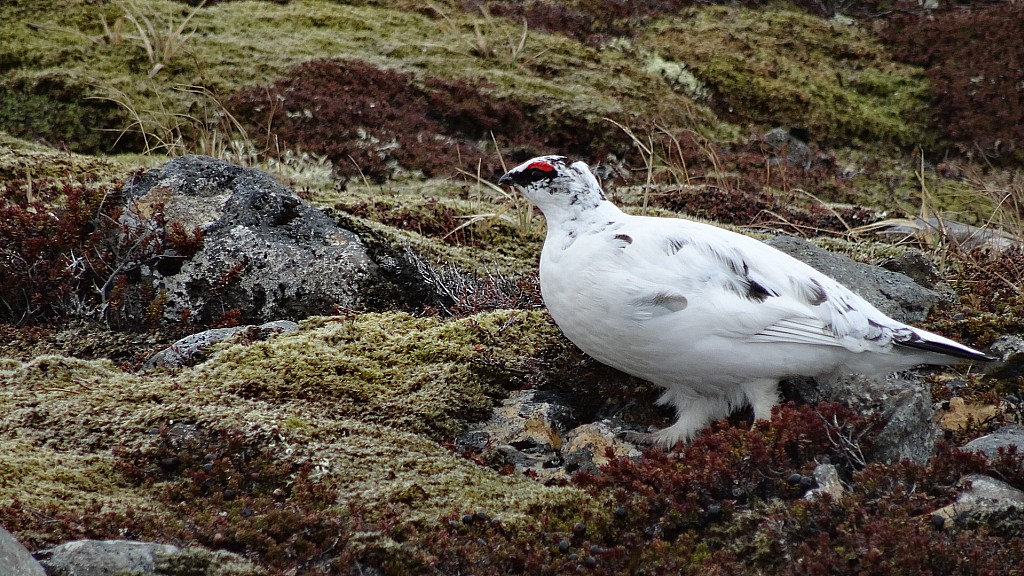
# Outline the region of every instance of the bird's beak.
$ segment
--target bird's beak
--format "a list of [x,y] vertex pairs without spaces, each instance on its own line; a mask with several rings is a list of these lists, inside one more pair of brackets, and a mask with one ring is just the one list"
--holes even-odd
[[506,172],[498,181],[498,185],[513,185],[514,181],[510,174]]

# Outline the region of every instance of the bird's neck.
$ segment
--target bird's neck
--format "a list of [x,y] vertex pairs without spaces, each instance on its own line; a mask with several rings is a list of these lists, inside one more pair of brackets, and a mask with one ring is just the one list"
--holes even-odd
[[622,221],[627,215],[610,202],[604,199],[591,198],[584,201],[571,203],[559,206],[557,210],[544,212],[547,220],[547,240],[555,241],[556,245],[569,245],[578,237],[582,235],[597,233],[618,222]]

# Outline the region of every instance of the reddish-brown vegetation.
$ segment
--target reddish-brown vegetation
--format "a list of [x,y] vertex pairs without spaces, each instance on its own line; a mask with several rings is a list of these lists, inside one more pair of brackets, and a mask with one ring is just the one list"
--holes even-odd
[[1024,6],[1012,3],[981,3],[968,7],[955,6],[934,12],[902,15],[890,20],[880,34],[893,48],[897,58],[924,68],[934,87],[934,126],[960,153],[1019,163],[1024,157],[1021,149],[1024,145]]
[[[536,107],[526,103],[496,99],[487,93],[487,86],[475,86],[464,80],[450,81],[437,78],[418,79],[411,74],[382,69],[361,61],[312,61],[296,67],[289,76],[266,88],[256,88],[233,95],[226,103],[232,113],[254,128],[253,134],[274,134],[280,144],[325,155],[332,161],[340,177],[365,177],[381,182],[400,170],[418,170],[427,175],[450,175],[456,167],[475,170],[479,159],[485,175],[499,174],[500,164],[492,148],[479,143],[495,140],[513,159],[556,150],[569,154],[599,155],[616,141],[621,149],[629,149],[624,137],[608,124],[593,125],[568,113],[548,122],[532,114]],[[262,143],[269,150],[274,150],[268,141]]]

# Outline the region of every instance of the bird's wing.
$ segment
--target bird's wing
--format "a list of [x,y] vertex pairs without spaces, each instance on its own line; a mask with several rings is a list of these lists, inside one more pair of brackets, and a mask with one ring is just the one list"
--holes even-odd
[[757,240],[721,229],[689,221],[635,217],[610,237],[621,257],[630,260],[619,269],[626,269],[636,287],[635,305],[647,315],[682,313],[690,315],[690,319],[712,323],[718,333],[755,342],[794,343],[844,347],[852,351],[887,350],[893,343],[914,338],[914,330],[890,318],[842,285],[807,265]]

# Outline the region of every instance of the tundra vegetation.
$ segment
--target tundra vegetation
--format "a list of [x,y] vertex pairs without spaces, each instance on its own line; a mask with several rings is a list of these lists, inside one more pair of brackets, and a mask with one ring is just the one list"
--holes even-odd
[[[1022,416],[1020,367],[993,376],[940,370],[927,376],[936,404],[962,406],[930,461],[865,462],[878,422],[838,404],[781,405],[771,423],[752,424],[740,413],[673,454],[652,451],[544,484],[491,455],[458,450],[454,439],[512,391],[535,388],[593,403],[654,402],[655,389],[595,364],[566,342],[542,309],[534,273],[544,221],[517,197],[492,184],[504,168],[533,155],[558,152],[595,163],[609,193],[630,211],[696,217],[755,234],[785,232],[870,263],[918,249],[957,298],[933,310],[923,327],[980,347],[1024,330],[1024,7],[1018,2],[931,3],[818,0],[717,2],[582,0],[353,0],[106,0],[78,2],[12,0],[0,12],[0,296],[0,523],[32,550],[82,538],[147,540],[236,552],[271,574],[562,574],[898,574],[1009,574],[1024,571],[1024,523],[1013,513],[954,527],[935,522],[931,513],[955,500],[962,475],[983,472],[1024,490],[1024,460],[1012,449],[991,460],[956,447]],[[141,268],[172,253],[186,259],[204,245],[202,229],[126,217],[125,188],[145,171],[183,154],[203,154],[268,171],[317,207],[383,237],[409,239],[446,304],[406,310],[339,310],[336,315],[302,319],[298,331],[258,341],[239,338],[213,347],[196,366],[145,371],[143,360],[182,335],[237,321],[230,312],[212,323],[166,322],[159,291],[127,290]],[[846,492],[841,498],[804,499],[814,467],[824,461],[836,465]]]

